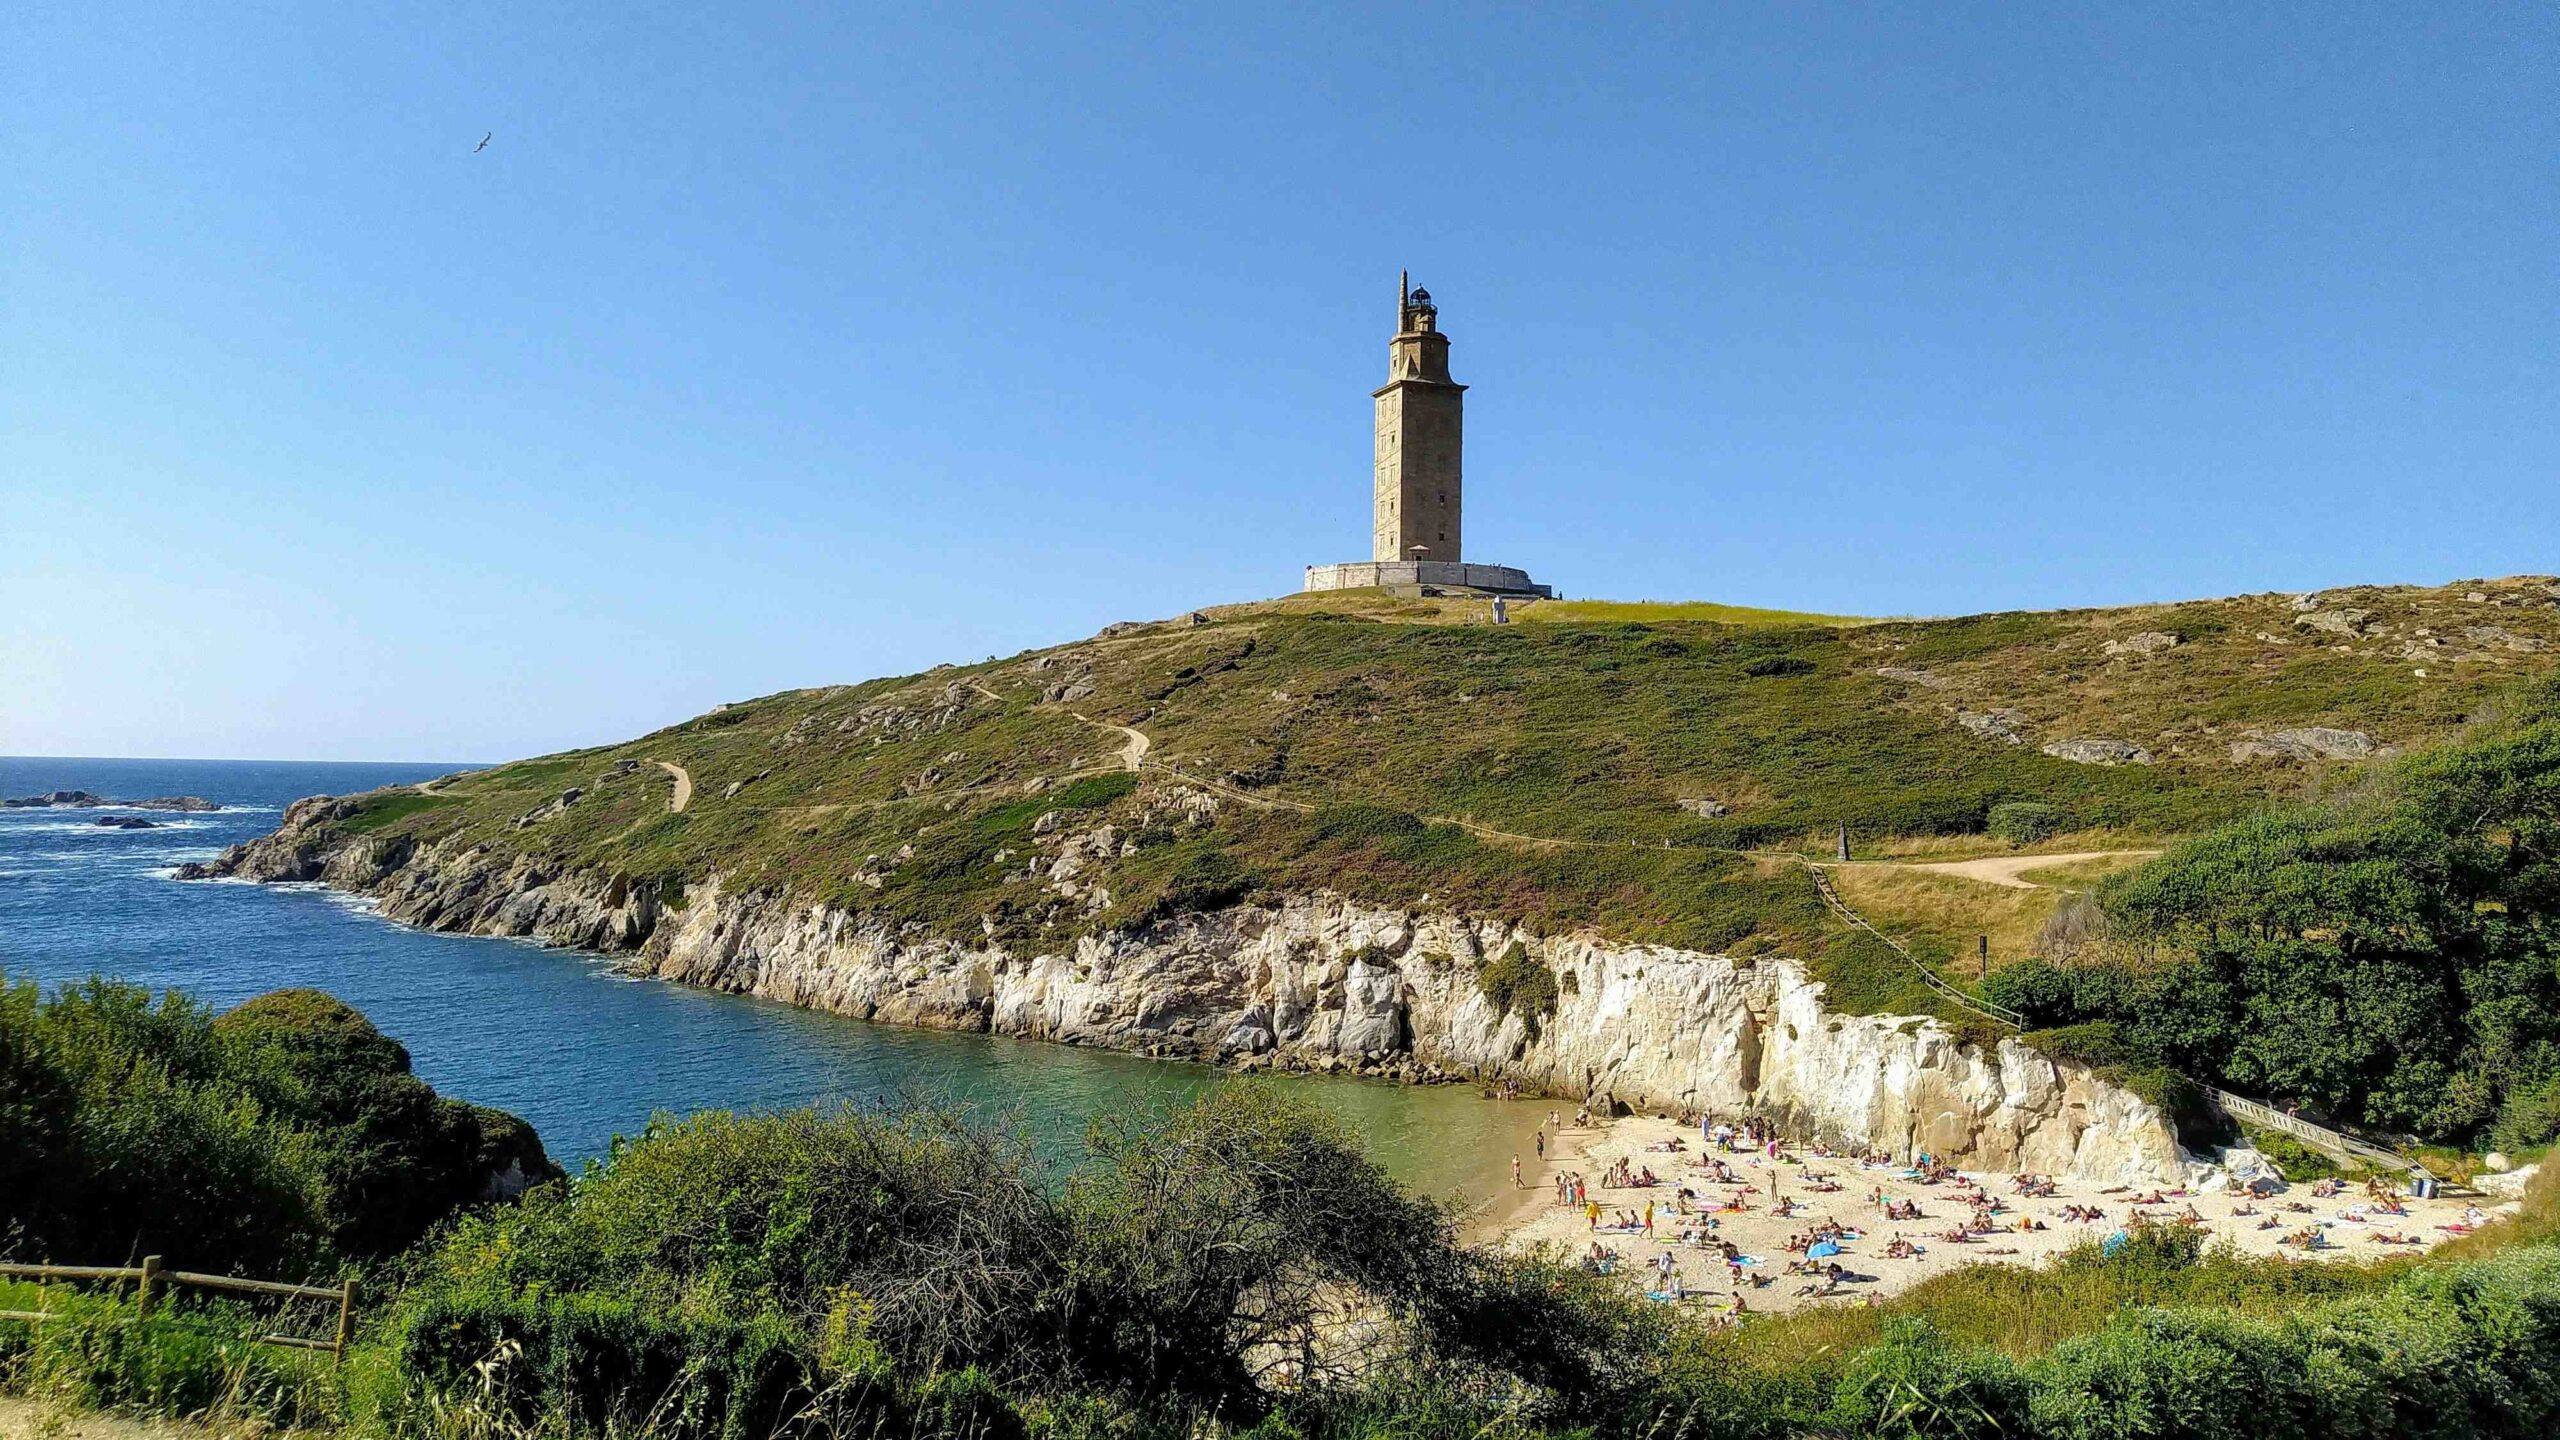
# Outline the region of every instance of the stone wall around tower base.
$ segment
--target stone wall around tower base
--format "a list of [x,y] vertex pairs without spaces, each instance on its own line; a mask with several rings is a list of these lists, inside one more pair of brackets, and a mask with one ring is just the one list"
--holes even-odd
[[1510,567],[1451,561],[1415,561],[1363,562],[1307,566],[1304,590],[1310,592],[1360,588],[1433,586],[1500,594],[1553,598],[1552,588],[1534,583],[1525,571]]

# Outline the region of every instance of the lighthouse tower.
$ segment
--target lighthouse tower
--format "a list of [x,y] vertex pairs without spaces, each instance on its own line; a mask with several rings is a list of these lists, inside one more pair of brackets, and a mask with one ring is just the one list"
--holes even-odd
[[1439,328],[1437,307],[1427,290],[1410,287],[1409,276],[1400,276],[1397,330],[1390,343],[1390,378],[1374,392],[1374,450],[1371,561],[1306,567],[1304,588],[1310,591],[1378,587],[1409,593],[1464,593],[1545,598],[1553,593],[1517,568],[1465,562],[1463,555],[1463,396],[1467,388],[1449,377],[1449,339]]
[[1463,476],[1463,387],[1449,378],[1449,338],[1438,330],[1437,311],[1428,291],[1409,289],[1409,276],[1401,275],[1397,332],[1390,345],[1390,379],[1372,395],[1375,403],[1373,560],[1384,562],[1426,560],[1455,562],[1462,560]]

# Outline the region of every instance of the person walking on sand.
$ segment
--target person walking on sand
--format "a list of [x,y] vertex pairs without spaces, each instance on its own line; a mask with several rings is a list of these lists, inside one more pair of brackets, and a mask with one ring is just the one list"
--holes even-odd
[[1515,1153],[1511,1160],[1511,1176],[1514,1189],[1523,1188],[1522,1166],[1519,1156]]
[[1655,1233],[1655,1202],[1648,1197],[1643,1214],[1643,1232],[1649,1240]]
[[1535,1152],[1540,1160],[1544,1160],[1546,1153],[1546,1140],[1545,1133],[1543,1127],[1536,1135],[1534,1139]]

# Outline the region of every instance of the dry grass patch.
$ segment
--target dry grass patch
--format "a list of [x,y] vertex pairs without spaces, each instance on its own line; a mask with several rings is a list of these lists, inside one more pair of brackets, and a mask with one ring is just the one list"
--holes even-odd
[[1886,865],[1849,865],[1830,867],[1833,884],[1844,900],[1879,928],[1919,950],[1928,941],[1944,950],[1953,969],[1964,978],[1972,978],[1977,936],[1989,935],[1994,967],[2031,956],[2039,929],[2061,899],[2061,891],[2016,889]]

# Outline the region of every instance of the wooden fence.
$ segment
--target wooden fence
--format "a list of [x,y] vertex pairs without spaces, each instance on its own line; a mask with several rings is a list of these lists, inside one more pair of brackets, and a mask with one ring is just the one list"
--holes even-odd
[[[332,1288],[165,1269],[160,1256],[154,1255],[134,1267],[74,1266],[0,1263],[0,1278],[88,1281],[134,1282],[134,1319],[147,1318],[162,1287],[177,1286],[288,1298],[335,1300],[338,1306],[334,1338],[322,1339],[276,1333],[251,1337],[255,1343],[328,1352],[334,1361],[341,1361],[351,1333],[357,1285],[351,1277]],[[0,1310],[0,1320],[40,1323],[61,1318],[64,1312],[40,1310]]]

